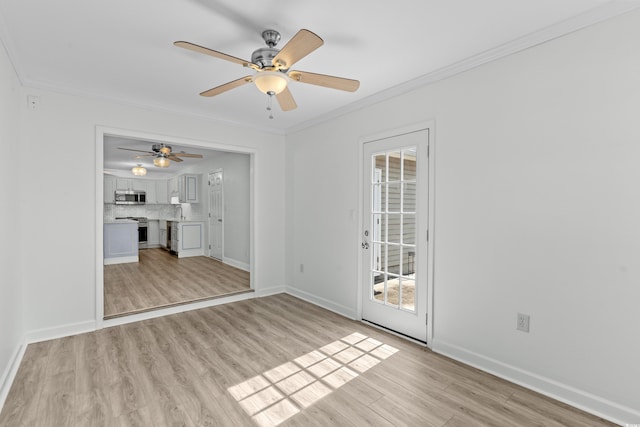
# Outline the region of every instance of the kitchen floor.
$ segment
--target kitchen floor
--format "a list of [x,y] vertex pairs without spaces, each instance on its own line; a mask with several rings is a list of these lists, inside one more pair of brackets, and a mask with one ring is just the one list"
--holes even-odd
[[183,258],[178,258],[165,250],[159,248],[140,250],[139,255],[139,262],[104,266],[104,318],[106,319],[143,312],[150,310],[215,298],[232,294],[250,291],[249,272],[230,266],[211,258],[202,256]]

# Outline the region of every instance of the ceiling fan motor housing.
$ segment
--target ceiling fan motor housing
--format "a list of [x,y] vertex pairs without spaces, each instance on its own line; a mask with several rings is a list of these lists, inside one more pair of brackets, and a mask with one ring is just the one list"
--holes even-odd
[[260,48],[254,51],[251,58],[251,63],[258,65],[261,69],[273,67],[273,58],[278,54],[279,50],[274,48],[268,47]]
[[171,153],[171,146],[164,144],[154,144],[152,147],[152,151],[161,155],[165,156]]
[[279,31],[269,29],[262,32],[262,37],[268,47],[264,48],[259,48],[252,53],[251,62],[259,66],[261,69],[273,67],[273,58],[279,53],[279,49],[275,49],[275,47],[280,40],[281,36]]

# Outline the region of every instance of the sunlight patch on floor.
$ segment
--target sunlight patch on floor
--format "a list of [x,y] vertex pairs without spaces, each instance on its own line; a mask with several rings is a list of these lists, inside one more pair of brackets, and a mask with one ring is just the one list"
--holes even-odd
[[228,391],[260,427],[271,427],[276,426],[313,404],[387,358],[396,353],[398,349],[356,332],[272,369],[229,388]]

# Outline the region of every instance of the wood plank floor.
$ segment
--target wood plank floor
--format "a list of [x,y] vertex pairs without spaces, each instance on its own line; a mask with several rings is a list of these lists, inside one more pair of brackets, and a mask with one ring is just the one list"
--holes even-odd
[[104,266],[104,318],[106,319],[182,304],[214,298],[241,292],[251,292],[249,273],[211,258],[202,256],[198,257],[179,258],[160,248],[140,250],[139,255],[139,262]]
[[520,387],[433,353],[427,349],[284,294],[252,299],[109,328],[94,332],[29,345],[0,416],[0,426],[420,426],[608,426],[612,424]]

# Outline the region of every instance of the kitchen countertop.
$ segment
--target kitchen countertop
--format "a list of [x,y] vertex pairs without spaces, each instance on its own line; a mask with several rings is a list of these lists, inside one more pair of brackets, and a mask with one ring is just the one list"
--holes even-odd
[[[147,218],[147,221],[156,221],[179,222],[183,223],[196,222],[204,222],[204,220],[195,220],[177,219],[171,218],[167,219],[161,218]],[[104,221],[105,224],[112,223],[137,223],[137,221],[128,219],[124,219],[118,220],[111,218],[105,218]]]
[[128,223],[137,224],[137,221],[128,219],[117,219],[119,220],[113,219],[105,219],[104,222],[104,224],[123,224]]

